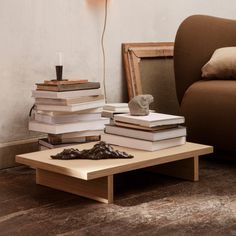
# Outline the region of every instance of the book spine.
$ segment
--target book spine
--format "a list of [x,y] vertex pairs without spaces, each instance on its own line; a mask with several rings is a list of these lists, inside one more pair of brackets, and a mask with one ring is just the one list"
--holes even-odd
[[103,134],[105,135],[101,135],[101,141],[107,142],[107,143],[119,146],[122,146],[130,148],[138,149],[142,150],[151,151],[152,147],[151,146],[151,142],[149,141],[140,140],[136,139],[135,140],[131,140],[131,138],[127,138],[122,136],[107,134]]
[[101,88],[98,89],[86,90],[71,91],[61,92],[45,91],[33,90],[32,93],[32,97],[39,98],[44,98],[61,99],[70,99],[79,97],[84,96],[92,96],[101,95]]
[[141,139],[151,141],[155,141],[173,138],[179,137],[186,136],[186,129],[185,127],[181,127],[172,129],[166,129],[154,132],[150,132],[133,129],[129,129],[115,126],[107,125],[105,129],[106,134],[107,133],[124,136],[132,138]]
[[48,111],[71,112],[86,110],[93,108],[98,108],[103,106],[105,102],[103,99],[102,101],[97,101],[90,103],[83,103],[76,105],[62,106],[44,105],[36,105],[37,109],[37,110]]
[[29,123],[29,130],[35,131],[52,134],[58,134],[76,132],[90,130],[101,130],[105,128],[105,124],[107,124],[109,123],[109,119],[102,118],[102,119],[98,121],[82,122],[77,123],[73,123],[58,125],[50,125],[48,124],[31,121]]
[[37,90],[50,91],[55,91],[59,92],[68,91],[85,90],[92,89],[96,89],[100,88],[100,83],[98,82],[87,82],[89,83],[74,84],[70,84],[64,85],[66,84],[36,84],[37,86]]
[[185,144],[186,140],[186,137],[181,137],[170,139],[162,140],[153,142],[144,140],[134,139],[116,135],[105,134],[101,136],[101,140],[114,145],[122,146],[130,148],[138,149],[148,151],[157,151],[163,149],[177,146]]

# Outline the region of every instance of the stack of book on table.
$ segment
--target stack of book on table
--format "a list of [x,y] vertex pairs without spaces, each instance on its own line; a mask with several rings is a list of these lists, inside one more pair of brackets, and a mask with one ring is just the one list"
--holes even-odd
[[109,124],[109,119],[101,117],[102,108],[105,104],[104,97],[101,93],[100,83],[83,81],[60,81],[46,81],[42,84],[37,84],[37,89],[32,91],[32,95],[35,99],[36,111],[33,119],[29,121],[29,129],[35,131],[47,133],[49,138],[45,139],[39,140],[39,144],[47,148],[52,148],[69,145],[76,143],[81,143],[91,141],[96,141],[100,140],[100,136],[104,131],[105,124]]
[[110,124],[114,124],[114,115],[119,114],[125,114],[129,113],[129,110],[128,103],[110,103],[103,106],[102,114],[102,117],[105,117],[110,119]]
[[159,113],[150,113],[146,116],[132,116],[129,114],[119,114],[114,116],[114,125],[106,125],[105,132],[106,133],[101,136],[101,140],[111,144],[121,146],[138,149],[149,151],[154,151],[185,144],[186,140],[186,128],[180,125],[184,123],[184,117],[165,114]]

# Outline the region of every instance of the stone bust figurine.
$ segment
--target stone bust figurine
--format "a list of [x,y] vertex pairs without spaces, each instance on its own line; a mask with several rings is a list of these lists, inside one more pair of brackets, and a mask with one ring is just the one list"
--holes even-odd
[[130,112],[131,115],[136,116],[144,116],[149,114],[149,104],[153,102],[154,100],[153,96],[148,94],[144,95],[140,95],[136,96],[130,100],[128,104]]

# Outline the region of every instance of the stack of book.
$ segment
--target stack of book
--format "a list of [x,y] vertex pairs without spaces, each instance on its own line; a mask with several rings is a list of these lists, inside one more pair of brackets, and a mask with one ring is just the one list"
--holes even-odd
[[49,134],[47,139],[39,140],[39,144],[47,148],[53,148],[61,146],[65,146],[69,144],[100,140],[100,136],[104,131],[105,124],[109,124],[109,119],[101,117],[102,108],[105,104],[104,97],[101,93],[100,83],[95,82],[81,81],[46,81],[41,84],[37,84],[37,89],[32,91],[32,95],[35,99],[35,103],[36,107],[35,111],[34,118],[29,121],[29,130],[41,132]]
[[129,110],[128,103],[110,103],[103,106],[102,117],[105,117],[110,119],[110,124],[114,124],[114,115],[119,114],[125,114],[129,113]]
[[146,116],[132,116],[129,114],[119,114],[114,116],[114,125],[106,125],[105,132],[106,133],[101,136],[101,140],[111,144],[121,146],[138,149],[149,151],[154,151],[185,144],[186,140],[186,128],[180,125],[184,123],[184,117],[165,114],[159,113],[151,113]]

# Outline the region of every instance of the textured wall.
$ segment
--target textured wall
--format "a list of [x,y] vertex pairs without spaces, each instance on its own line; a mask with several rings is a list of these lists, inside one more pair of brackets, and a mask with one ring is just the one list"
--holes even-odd
[[[93,81],[102,79],[102,59],[100,41],[104,16],[104,0],[0,0],[0,76],[1,80],[0,95],[1,102],[0,111],[0,125],[1,129],[0,136],[0,143],[23,139],[36,135],[27,131],[27,115],[33,101],[30,97],[33,86],[37,82],[54,77],[54,66],[56,59],[56,51],[62,51],[64,56],[65,77],[86,78]],[[236,4],[234,0],[223,1],[219,0],[178,0],[174,1],[158,0],[109,0],[107,31],[105,37],[105,41],[107,61],[107,75],[108,101],[121,101],[127,98],[126,88],[121,65],[121,42],[169,41],[173,41],[178,26],[183,19],[191,14],[202,13],[231,18],[236,18]]]

